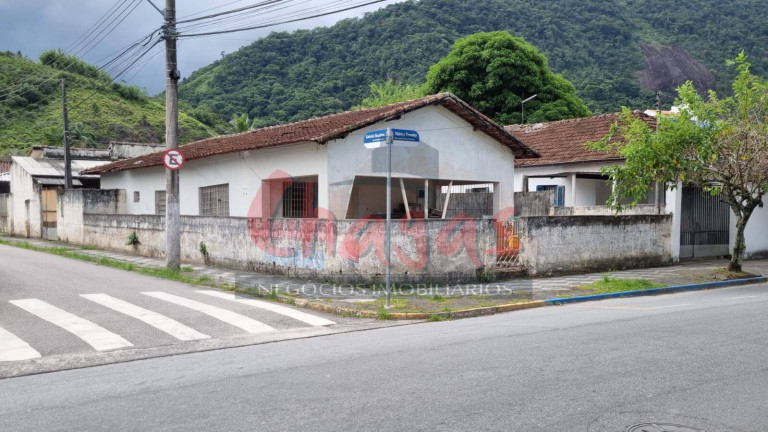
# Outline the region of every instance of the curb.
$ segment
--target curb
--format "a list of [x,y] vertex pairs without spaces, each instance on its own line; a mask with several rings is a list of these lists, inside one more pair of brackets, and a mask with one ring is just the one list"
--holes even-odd
[[570,303],[576,303],[601,300],[613,298],[642,296],[702,290],[766,282],[768,278],[761,276],[754,277],[696,284],[689,284],[643,290],[627,291],[613,293],[601,294],[563,298],[555,298],[543,300],[546,305],[558,305]]

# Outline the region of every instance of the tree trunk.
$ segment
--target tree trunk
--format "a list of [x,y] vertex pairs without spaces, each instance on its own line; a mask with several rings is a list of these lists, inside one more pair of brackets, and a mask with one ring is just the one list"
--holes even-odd
[[737,213],[736,230],[736,235],[733,252],[731,258],[728,268],[729,271],[737,272],[741,272],[742,270],[743,257],[746,249],[744,233],[746,225],[747,219],[746,219]]

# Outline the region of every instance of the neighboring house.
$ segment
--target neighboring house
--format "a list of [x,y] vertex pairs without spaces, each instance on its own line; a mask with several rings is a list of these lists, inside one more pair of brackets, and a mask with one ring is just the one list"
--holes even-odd
[[[5,206],[0,202],[0,218],[5,209],[6,217],[6,230],[15,235],[56,239],[57,209],[56,202],[57,190],[64,188],[64,147],[34,146],[27,157],[13,157],[7,174],[1,173],[3,166],[0,161],[0,196],[6,184],[9,195],[5,196]],[[105,149],[83,148],[72,148],[70,152],[72,164],[73,188],[82,188],[99,189],[99,175],[84,174],[83,171],[121,159],[154,152],[163,147],[157,144],[111,142]]]
[[[185,145],[180,148],[186,162],[180,172],[180,206],[182,215],[288,218],[316,218],[359,219],[385,216],[387,159],[387,148],[367,149],[362,140],[367,132],[389,128],[415,130],[420,134],[420,141],[409,146],[396,142],[392,158],[392,201],[393,217],[444,217],[448,192],[460,186],[463,190],[494,194],[481,216],[490,216],[513,205],[515,159],[537,157],[536,153],[521,143],[500,126],[452,94],[445,93],[378,108],[353,111],[293,123],[208,139]],[[86,171],[89,174],[100,175],[102,189],[125,189],[128,200],[127,207],[129,214],[165,214],[166,170],[163,165],[162,151],[149,155],[117,162]]]
[[[29,237],[40,237],[56,240],[56,204],[57,190],[64,187],[64,160],[55,159],[24,157],[13,157],[10,174],[11,183],[8,210],[10,217],[10,232],[14,235]],[[86,175],[81,172],[109,162],[105,161],[86,161],[72,160],[72,166],[73,186],[77,188],[99,188],[99,179],[97,175]]]
[[[612,214],[607,203],[611,194],[611,185],[607,177],[601,174],[601,168],[622,163],[623,159],[612,153],[598,152],[587,149],[584,143],[597,141],[607,134],[612,124],[619,120],[619,114],[606,114],[584,118],[521,126],[515,125],[504,128],[526,145],[540,153],[541,158],[516,160],[515,181],[516,192],[554,190],[555,200],[556,214]],[[667,190],[659,197],[664,212],[673,213],[672,251],[674,258],[696,258],[728,255],[732,249],[735,236],[735,218],[727,205],[714,196],[704,193],[698,188],[682,185],[674,190]],[[755,210],[747,228],[747,257],[759,257],[768,256],[768,236],[762,235],[768,228],[768,210],[762,207]],[[654,190],[631,213],[656,213]],[[655,119],[645,113],[657,113],[654,109],[642,114],[636,111],[635,115],[655,128]],[[661,115],[675,115],[678,111],[674,109]]]
[[[589,117],[526,125],[512,125],[504,128],[525,144],[539,153],[542,157],[535,159],[516,159],[515,180],[515,192],[550,190],[555,191],[555,206],[560,207],[583,207],[606,206],[611,194],[612,186],[601,172],[601,168],[623,162],[622,158],[612,153],[594,151],[587,148],[586,143],[600,140],[609,133],[611,125],[619,120],[619,114],[606,114]],[[655,127],[655,118],[636,112],[636,116],[646,121],[651,127]],[[643,203],[652,205],[655,201],[652,194]]]

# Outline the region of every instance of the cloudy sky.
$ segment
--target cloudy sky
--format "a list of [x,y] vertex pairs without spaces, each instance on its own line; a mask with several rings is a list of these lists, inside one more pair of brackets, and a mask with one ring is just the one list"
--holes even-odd
[[[114,5],[124,0],[0,0],[0,51],[20,51],[26,56],[36,60],[41,52],[53,48],[67,49]],[[372,11],[403,0],[389,0],[384,2],[354,10],[301,22],[264,29],[184,40],[179,47],[179,68],[185,77],[195,70],[221,57],[221,52],[230,53],[272,32],[328,26],[343,18],[362,16],[366,12]],[[116,52],[162,25],[162,17],[146,0],[142,0],[124,21],[96,47],[83,56],[86,61],[97,63],[106,56]],[[152,95],[161,91],[164,84],[164,57],[157,46],[158,54],[150,59],[140,71],[127,73],[123,78],[129,83],[143,87]],[[177,15],[179,19],[207,10],[206,15],[258,3],[258,0],[177,0]],[[256,19],[261,22],[279,19],[280,15],[311,10],[326,5],[335,4],[340,8],[363,1],[323,0],[285,0],[286,9],[265,13]],[[157,5],[163,9],[165,0],[152,0]],[[127,5],[135,0],[127,0]]]

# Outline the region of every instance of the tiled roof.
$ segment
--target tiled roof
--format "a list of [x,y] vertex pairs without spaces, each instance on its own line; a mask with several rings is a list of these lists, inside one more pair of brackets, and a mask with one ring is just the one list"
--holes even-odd
[[[263,128],[238,134],[215,137],[188,144],[181,147],[186,161],[228,153],[273,147],[304,142],[314,142],[322,144],[334,139],[341,138],[354,131],[387,119],[431,105],[440,105],[460,116],[478,130],[483,132],[510,148],[518,158],[537,157],[537,153],[528,148],[493,121],[455,96],[449,93],[442,93],[382,107],[351,111],[284,125]],[[87,171],[91,175],[162,165],[162,152],[156,152],[148,155],[116,162]]]
[[[613,152],[609,153],[587,149],[584,143],[599,141],[610,131],[610,126],[620,120],[620,114],[604,114],[590,117],[526,125],[512,125],[504,128],[529,147],[537,151],[542,156],[537,159],[516,159],[515,165],[520,167],[560,164],[622,159]],[[636,111],[634,115],[638,118],[644,120],[651,128],[655,127],[655,118],[646,115]],[[622,138],[614,136],[614,141]]]
[[0,173],[9,172],[10,170],[11,161],[7,160],[0,160]]

